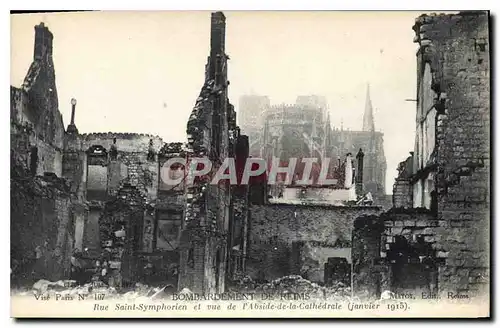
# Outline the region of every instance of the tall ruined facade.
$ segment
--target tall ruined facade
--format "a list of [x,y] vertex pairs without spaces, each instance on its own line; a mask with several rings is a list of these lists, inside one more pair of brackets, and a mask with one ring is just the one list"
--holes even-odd
[[439,225],[436,229],[437,240],[434,246],[442,249],[446,264],[439,269],[439,282],[442,289],[457,289],[473,292],[484,292],[489,275],[489,263],[490,177],[490,95],[489,16],[487,12],[464,12],[456,15],[422,16],[415,23],[416,41],[420,46],[417,57],[419,71],[416,145],[413,156],[413,207],[427,207],[435,212]]
[[74,235],[72,231],[74,220],[71,212],[75,210],[75,195],[71,193],[70,187],[65,180],[61,179],[63,167],[63,157],[65,141],[65,133],[61,114],[58,110],[58,103],[52,54],[53,35],[43,23],[35,27],[35,40],[33,61],[21,88],[11,87],[11,216],[11,252],[13,279],[14,283],[45,277],[52,279],[59,279],[68,275],[70,271],[69,256],[72,252]]
[[184,204],[183,195],[174,198],[161,182],[160,171],[165,149],[169,147],[159,138],[151,135],[130,133],[100,133],[80,134],[75,122],[76,100],[72,100],[71,121],[66,130],[59,112],[52,49],[53,35],[43,23],[35,27],[34,59],[21,88],[11,87],[11,246],[13,282],[23,284],[42,278],[52,280],[71,278],[71,256],[77,251],[87,263],[98,261],[109,263],[109,284],[115,286],[125,286],[141,281],[177,284],[178,248]]
[[374,247],[380,250],[380,254],[358,254],[354,272],[359,291],[367,286],[363,281],[370,281],[370,285],[378,286],[379,290],[371,290],[367,293],[373,296],[382,290],[403,291],[420,291],[429,295],[441,294],[446,299],[450,293],[471,296],[486,294],[489,286],[490,172],[490,101],[489,16],[487,12],[462,12],[450,15],[423,15],[416,19],[414,27],[416,34],[415,40],[419,45],[417,56],[417,95],[415,148],[407,159],[398,165],[399,174],[394,185],[393,204],[394,208],[372,220],[368,228],[361,217],[352,237],[365,244],[371,240]]
[[[205,293],[223,292],[225,287],[225,279],[231,244],[230,219],[233,215],[233,189],[228,183],[211,184],[207,179],[195,179],[193,184],[186,185],[186,205],[181,240],[179,280],[179,288],[188,287],[192,292]],[[212,169],[215,173],[227,158],[235,158],[236,146],[243,136],[240,135],[239,129],[236,125],[236,114],[233,107],[229,102],[228,95],[227,65],[228,57],[225,52],[225,15],[221,12],[212,13],[211,22],[211,30],[210,53],[205,71],[205,81],[187,125],[188,142],[186,158],[208,158],[212,164]]]

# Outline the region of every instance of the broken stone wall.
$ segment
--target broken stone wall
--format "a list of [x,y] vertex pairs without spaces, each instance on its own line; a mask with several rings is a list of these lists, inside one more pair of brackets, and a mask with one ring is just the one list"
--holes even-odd
[[45,172],[51,172],[61,176],[63,142],[65,133],[61,114],[58,109],[58,104],[54,65],[52,58],[52,33],[42,24],[35,26],[34,59],[20,88],[11,88],[11,123],[30,130],[30,146],[38,149],[38,156],[37,174],[41,175]]
[[411,178],[412,173],[413,175],[413,153],[412,151],[410,156],[403,162],[399,163],[398,170],[398,175],[395,182],[393,186],[392,205],[391,207],[402,208],[413,208],[413,188]]
[[106,202],[115,200],[120,189],[125,185],[137,188],[149,202],[154,202],[157,196],[159,173],[159,167],[157,153],[163,144],[160,138],[144,134],[124,133],[94,133],[79,136],[81,149],[73,153],[74,160],[70,163],[68,158],[66,170],[68,175],[75,175],[77,179],[73,178],[75,182],[80,182],[80,188],[84,191],[85,199],[90,206],[84,227],[83,247],[96,254],[100,253],[102,239],[99,239],[99,220],[102,215]]
[[380,275],[381,290],[390,290],[397,293],[411,292],[418,298],[423,298],[422,294],[430,295],[438,292],[437,272],[444,263],[444,259],[447,255],[442,245],[445,240],[438,229],[445,223],[436,219],[435,213],[425,209],[402,210],[394,208],[382,214],[381,219],[384,226],[381,242],[380,256],[387,265],[386,270]]
[[11,267],[13,271],[13,284],[32,283],[39,279],[45,279],[55,281],[69,278],[70,270],[70,259],[73,248],[74,225],[72,212],[71,197],[68,185],[61,179],[50,175],[35,178],[13,175],[11,179]]
[[31,125],[23,125],[13,122],[11,124],[11,146],[15,151],[14,156],[18,157],[18,160],[23,163],[31,173],[33,175],[42,175],[46,172],[53,173],[60,177],[62,176],[62,162],[63,150],[36,137],[36,133]]
[[333,281],[334,275],[325,276],[326,272],[325,269],[330,259],[339,258],[344,259],[346,264],[350,269],[351,261],[351,242],[349,241],[339,242],[332,244],[326,242],[310,241],[292,242],[292,248],[291,252],[292,256],[292,262],[290,268],[291,273],[302,276],[305,279],[315,282],[326,284],[330,277],[330,285],[334,282],[340,281],[346,284],[350,284],[350,275],[347,283],[344,278]]
[[[181,223],[183,203],[183,197],[164,197],[158,192],[160,188],[160,160],[158,154],[164,145],[160,138],[145,134],[123,133],[94,133],[81,135],[81,148],[84,152],[84,176],[82,183],[87,195],[87,201],[90,208],[86,217],[83,238],[83,246],[96,257],[106,256],[118,268],[110,271],[114,274],[113,283],[120,285],[132,283],[136,281],[148,281],[152,283],[160,283],[160,272],[165,274],[165,282],[174,283],[177,268],[178,256],[175,248],[178,243],[178,237],[169,232]],[[125,242],[113,235],[123,227],[126,232]],[[176,209],[181,209],[177,219],[169,214]],[[165,226],[163,218],[174,225]],[[102,193],[103,197],[94,198]],[[164,241],[160,237],[170,239]],[[134,205],[129,202],[138,203]]]
[[162,138],[145,134],[125,133],[94,133],[82,135],[82,150],[85,151],[91,147],[97,145],[104,147],[108,153],[107,162],[107,192],[110,196],[114,196],[123,183],[128,183],[143,191],[147,196],[150,201],[157,197],[157,193],[159,181],[159,167],[157,155],[163,144]]
[[402,179],[400,179],[395,182],[394,186],[393,191],[392,205],[395,207],[412,208],[412,187],[410,181]]
[[70,262],[74,239],[73,207],[75,199],[66,181],[60,178],[62,176],[64,137],[65,133],[61,114],[58,109],[58,104],[54,66],[52,58],[52,33],[42,24],[35,26],[34,59],[20,88],[11,87],[11,246],[13,277],[14,282],[23,283],[42,278],[54,280],[69,278]]
[[[28,111],[49,111],[46,108],[33,108],[35,105],[25,101],[29,94],[24,90],[11,87],[11,93],[15,94],[11,99],[11,145],[17,154],[13,156],[22,157],[21,161],[27,165],[32,175],[42,175],[46,172],[50,172],[62,177],[63,138],[64,134],[64,129],[62,125],[62,121],[56,124],[56,120],[46,124],[53,127],[55,131],[50,138],[45,136],[39,131],[41,122],[36,121],[32,122],[23,117],[24,113]],[[56,115],[50,111],[44,115]]]
[[80,203],[84,202],[86,191],[86,185],[82,182],[86,181],[87,175],[87,161],[86,152],[82,149],[80,137],[78,135],[66,134],[65,142],[62,165],[62,176],[68,180],[71,184],[71,189],[77,196]]
[[418,57],[421,69],[428,63],[432,73],[432,88],[438,98],[426,101],[433,101],[437,110],[436,149],[437,174],[435,180],[438,197],[438,220],[442,225],[436,228],[436,234],[441,236],[443,249],[447,254],[446,265],[439,270],[440,290],[448,290],[456,292],[479,293],[486,290],[489,277],[489,241],[490,189],[489,185],[490,161],[490,71],[489,18],[488,12],[464,12],[455,15],[423,16],[419,17],[414,28],[417,34],[416,40],[420,45]]
[[[351,235],[355,218],[364,214],[378,214],[381,208],[373,206],[355,206],[299,205],[271,204],[269,205],[254,205],[250,206],[249,243],[249,249],[247,259],[247,273],[253,278],[259,280],[272,280],[290,274],[294,269],[289,260],[294,257],[292,243],[301,241],[307,242],[314,246],[318,251],[322,248],[332,248],[328,252],[335,256],[344,249],[346,244],[350,247]],[[309,260],[303,259],[304,263],[308,261],[317,263],[312,271],[322,282],[322,271],[327,260],[328,256],[310,256]]]
[[377,266],[380,258],[381,240],[381,235],[383,231],[383,224],[381,218],[375,215],[365,215],[359,217],[354,221],[352,233],[352,273],[353,291],[355,295],[363,299],[379,298],[381,290],[381,277],[379,268]]
[[[442,280],[442,272],[448,271],[449,243],[449,235],[442,230],[450,229],[446,221],[438,218],[432,211],[423,208],[411,209],[394,208],[377,216],[362,216],[357,218],[354,225],[352,250],[354,294],[362,298],[379,298],[382,292],[386,290],[401,294],[408,292],[412,294],[418,299],[424,299],[442,292],[451,291]],[[455,233],[463,237],[463,233],[455,229],[451,229]],[[460,273],[452,279],[461,279]],[[465,272],[462,267],[460,272]],[[457,293],[457,288],[452,290]]]
[[[186,205],[184,215],[185,220],[181,237],[180,254],[179,288],[188,288],[195,292],[205,293],[220,292],[224,291],[227,259],[227,245],[231,200],[231,190],[227,184],[209,185],[209,180],[200,178],[186,188]],[[187,130],[188,140],[186,152],[189,158],[206,157],[211,161],[213,170],[217,171],[222,162],[231,155],[231,149],[235,143],[236,114],[228,99],[227,63],[229,58],[225,52],[225,16],[221,11],[211,14],[211,38],[210,55],[205,69],[205,81],[187,124]]]
[[142,280],[141,261],[139,254],[142,250],[144,220],[146,213],[152,213],[154,209],[146,204],[146,196],[139,191],[136,187],[129,184],[124,184],[119,190],[117,195],[106,202],[98,218],[98,236],[100,240],[101,251],[98,258],[102,261],[114,262],[118,268],[110,271],[110,275],[113,276],[115,281],[119,281],[119,287],[132,285],[136,282]]

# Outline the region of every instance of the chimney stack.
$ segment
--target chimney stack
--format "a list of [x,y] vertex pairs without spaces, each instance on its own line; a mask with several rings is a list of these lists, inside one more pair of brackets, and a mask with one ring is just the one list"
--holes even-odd
[[221,12],[212,13],[211,20],[211,54],[225,54],[225,23],[226,19],[224,14]]
[[209,72],[209,79],[220,80],[216,78],[221,74],[217,74],[221,67],[223,60],[222,56],[225,56],[225,24],[226,18],[222,12],[216,12],[211,14],[211,32],[210,49]]
[[361,148],[360,148],[356,156],[357,162],[357,173],[355,179],[355,185],[356,193],[358,197],[362,197],[363,195],[363,162],[364,154]]
[[53,35],[45,25],[42,21],[40,24],[35,26],[35,33],[34,56],[34,60],[40,60],[47,57],[51,57],[52,55]]

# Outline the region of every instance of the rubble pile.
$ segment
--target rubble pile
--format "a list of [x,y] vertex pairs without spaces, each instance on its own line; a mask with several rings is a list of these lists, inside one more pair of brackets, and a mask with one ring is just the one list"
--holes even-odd
[[244,276],[235,282],[235,288],[240,292],[253,292],[257,294],[279,295],[284,294],[307,294],[311,299],[340,300],[344,300],[351,297],[351,288],[340,282],[328,287],[322,286],[303,278],[299,275],[289,275],[277,279],[267,283],[261,284],[255,282],[248,276]]
[[[90,295],[99,294],[103,295],[104,299],[121,299],[129,301],[141,301],[167,299],[176,292],[175,288],[171,285],[167,285],[160,287],[154,287],[137,282],[133,288],[125,289],[118,289],[108,286],[104,282],[96,281],[78,286],[74,280],[66,280],[54,282],[46,280],[39,280],[33,285],[32,290],[17,292],[18,295],[40,295],[63,298],[68,295],[76,298],[80,295]],[[254,281],[248,276],[241,277],[235,282],[230,291],[244,293],[249,293],[273,295],[278,299],[284,294],[308,295],[308,299],[339,300],[351,299],[351,288],[338,281],[334,286],[329,287],[321,286],[297,275],[291,275],[282,277],[267,283],[258,283]],[[177,294],[190,294],[192,293],[189,289],[185,288]]]
[[76,280],[64,280],[53,282],[43,279],[36,282],[33,286],[31,291],[23,291],[17,294],[22,295],[28,295],[30,294],[54,297],[54,299],[57,294],[59,298],[63,298],[69,295],[70,296],[78,297],[80,295],[101,294],[105,297],[114,297],[119,294],[114,287],[109,287],[101,282],[93,282],[78,286]]
[[289,276],[285,276],[265,284],[261,285],[256,288],[256,292],[260,292],[268,294],[303,294],[308,295],[312,298],[324,298],[324,292],[321,286],[317,284],[305,279],[298,275],[291,275]]
[[14,293],[20,296],[39,295],[48,296],[53,299],[56,299],[56,295],[60,299],[70,296],[77,298],[83,295],[93,295],[98,294],[103,295],[103,299],[124,299],[128,301],[153,300],[165,299],[175,291],[173,285],[166,285],[162,287],[152,287],[138,282],[132,290],[117,290],[116,288],[108,286],[102,282],[96,281],[77,286],[76,280],[64,280],[53,282],[46,280],[38,280],[30,290],[19,290]]
[[338,282],[332,286],[326,287],[321,287],[324,289],[325,299],[330,300],[340,300],[348,298],[352,298],[352,296],[351,287],[346,285],[342,282]]
[[162,287],[152,287],[141,283],[137,283],[134,289],[126,292],[117,296],[119,298],[123,298],[127,300],[137,300],[135,301],[144,300],[156,300],[165,298],[174,293],[174,287],[171,285],[166,285]]
[[243,292],[241,293],[249,292],[253,292],[258,284],[255,282],[253,280],[250,276],[244,275],[239,275],[233,280],[231,284],[228,284],[229,291],[234,292]]

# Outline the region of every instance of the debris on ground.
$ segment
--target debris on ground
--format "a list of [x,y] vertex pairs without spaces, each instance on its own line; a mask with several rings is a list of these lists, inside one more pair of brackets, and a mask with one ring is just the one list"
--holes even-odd
[[[279,278],[272,281],[263,283],[254,281],[251,277],[242,275],[238,280],[234,280],[230,290],[246,293],[264,294],[277,296],[278,299],[287,294],[291,297],[308,295],[308,299],[339,300],[351,299],[351,287],[341,282],[334,283],[332,286],[323,286],[305,279],[299,275],[290,275]],[[128,301],[139,301],[167,299],[173,294],[177,292],[173,285],[169,284],[154,287],[141,283],[136,283],[132,289],[124,290],[118,290],[105,284],[101,281],[93,281],[77,287],[75,280],[64,280],[53,282],[43,279],[38,281],[33,285],[31,293],[49,295],[56,294],[64,296],[69,295],[75,297],[79,295],[86,295],[101,294],[106,299],[113,298],[124,299]],[[193,292],[187,288],[184,288],[176,294],[185,296],[193,295]],[[387,295],[385,293],[382,298]]]
[[339,300],[349,298],[351,297],[351,288],[341,282],[338,282],[331,286],[323,286],[305,279],[299,275],[288,275],[266,283],[258,283],[252,280],[252,278],[248,276],[238,277],[238,279],[233,282],[233,290],[241,292],[253,292],[259,294],[275,295],[280,297],[284,294],[297,294],[298,296],[307,294],[312,299],[318,298],[328,300]]
[[257,284],[250,276],[246,275],[240,275],[242,276],[238,276],[235,280],[233,280],[231,285],[231,289],[238,292],[247,292],[252,291],[256,288]]
[[52,282],[47,280],[42,279],[38,281],[33,285],[33,290],[38,292],[39,293],[44,293],[48,291],[49,290],[61,291],[76,286],[76,281],[74,280],[61,280],[56,282]]
[[324,294],[321,286],[317,284],[303,278],[299,275],[288,275],[290,276],[285,276],[272,281],[261,285],[256,288],[256,292],[260,292],[268,294],[306,294],[313,298],[323,298]]

